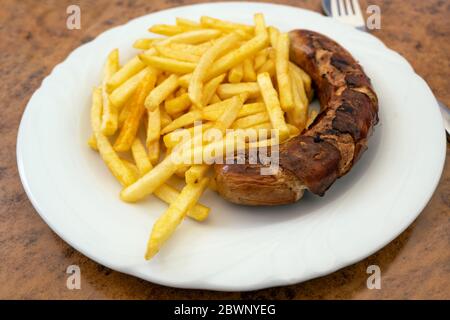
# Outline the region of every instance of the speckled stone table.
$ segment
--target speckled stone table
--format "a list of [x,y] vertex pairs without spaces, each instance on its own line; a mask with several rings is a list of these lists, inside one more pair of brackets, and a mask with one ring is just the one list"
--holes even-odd
[[[0,15],[0,73],[1,77],[0,100],[2,113],[0,122],[0,298],[39,299],[57,298],[66,299],[210,299],[262,298],[301,299],[319,298],[334,299],[389,299],[450,298],[450,161],[448,144],[446,164],[440,183],[433,197],[416,221],[396,239],[377,253],[362,261],[325,277],[294,285],[251,292],[233,293],[175,289],[154,284],[110,270],[90,260],[67,245],[39,217],[25,194],[18,176],[15,153],[16,137],[20,119],[27,102],[44,77],[75,48],[92,39],[105,30],[139,16],[166,8],[189,4],[197,1],[169,0],[59,1],[3,0]],[[364,0],[362,4],[363,9],[369,4],[379,4],[382,12],[382,29],[373,33],[390,47],[406,57],[417,71],[428,83],[439,99],[450,106],[450,2],[446,0],[417,0],[401,1]],[[68,30],[66,26],[66,7],[74,2],[81,6],[82,30]],[[82,290],[67,290],[66,285],[66,267],[73,264],[79,265],[82,271]],[[380,265],[382,275],[382,290],[369,290],[366,286],[366,267],[372,264]],[[321,9],[319,0],[287,0],[274,1],[317,11]],[[420,124],[412,124],[411,130],[420,130]]]

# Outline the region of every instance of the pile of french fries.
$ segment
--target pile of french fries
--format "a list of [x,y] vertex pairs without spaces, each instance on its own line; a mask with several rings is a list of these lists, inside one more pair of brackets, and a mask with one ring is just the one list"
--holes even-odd
[[[191,138],[188,142],[194,144],[194,152],[202,154],[195,146],[196,141],[204,148],[210,147],[201,137],[199,141],[193,134],[196,125],[202,120],[202,131],[213,128],[225,135],[227,129],[276,129],[281,142],[299,134],[313,121],[317,113],[308,111],[308,106],[313,96],[310,77],[301,69],[289,61],[289,36],[272,26],[267,27],[263,15],[258,13],[254,15],[254,25],[239,24],[204,16],[197,22],[177,17],[175,25],[158,24],[151,27],[149,31],[159,36],[137,40],[133,45],[140,52],[123,65],[119,66],[119,53],[116,48],[108,56],[104,66],[102,83],[92,91],[91,123],[93,134],[87,143],[91,148],[98,151],[110,171],[124,187],[120,195],[123,201],[134,202],[152,194],[168,204],[168,208],[154,224],[148,243],[145,259],[152,258],[186,216],[198,221],[204,221],[208,216],[210,209],[197,201],[207,187],[215,190],[214,181],[210,179],[210,165],[205,163],[188,165],[174,161],[174,154],[180,155],[177,148],[181,143],[175,134],[182,129],[188,131]],[[175,177],[185,179],[184,186],[180,191],[172,184]]]

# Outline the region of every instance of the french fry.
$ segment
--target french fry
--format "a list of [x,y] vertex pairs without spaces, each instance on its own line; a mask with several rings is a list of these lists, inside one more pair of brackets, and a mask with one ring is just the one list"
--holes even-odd
[[145,258],[148,260],[152,258],[160,249],[162,245],[172,234],[184,218],[189,210],[195,205],[208,184],[209,180],[208,178],[204,178],[199,183],[193,184],[187,184],[182,190],[177,199],[170,204],[167,210],[154,224],[147,247]]
[[[219,103],[213,104],[206,107],[202,110],[202,119],[207,120],[213,121],[217,120],[224,111],[227,106],[227,101],[225,100]],[[237,118],[242,118],[254,114],[267,111],[264,103],[251,103],[249,104],[244,104],[238,114]]]
[[[154,191],[154,195],[163,201],[170,205],[171,203],[175,202],[180,193],[178,190],[172,187],[167,184],[163,184],[158,188]],[[198,203],[187,212],[187,216],[198,221],[204,221],[208,216],[211,209],[199,203]]]
[[155,85],[156,79],[157,74],[155,70],[148,69],[142,81],[134,94],[132,103],[130,107],[130,111],[126,120],[125,120],[118,137],[114,144],[114,149],[117,151],[125,151],[129,150],[133,142],[137,132],[143,114],[145,110],[144,103],[145,98]]
[[278,29],[272,26],[268,27],[268,28],[270,43],[272,48],[277,48],[277,43],[278,37],[280,33]]
[[309,99],[307,95],[304,81],[297,69],[296,70],[295,66],[290,65],[290,74],[291,78],[293,78],[295,82],[294,88],[298,88],[298,93],[302,102],[303,106],[304,105],[306,109],[309,103]]
[[254,58],[254,69],[257,70],[267,61],[268,57],[268,50],[265,50],[268,48],[265,48],[257,53]]
[[308,110],[307,106],[302,99],[301,94],[302,93],[304,94],[303,82],[301,79],[297,83],[296,76],[292,68],[289,68],[289,74],[291,79],[292,91],[294,102],[294,108],[287,112],[287,117],[288,121],[294,125],[299,129],[302,130],[305,128],[308,114]]
[[160,55],[164,57],[176,60],[180,60],[181,61],[197,63],[199,61],[200,57],[199,55],[192,54],[183,50],[175,50],[167,46],[155,46],[155,47]]
[[212,42],[206,42],[200,45],[194,45],[182,43],[171,43],[165,46],[173,50],[178,51],[182,51],[188,53],[192,55],[200,56],[204,54],[208,48],[212,47]]
[[247,83],[227,84],[220,84],[217,90],[217,93],[221,99],[226,99],[233,96],[246,92],[248,93],[250,98],[255,97],[260,95],[260,89],[257,83],[255,82],[251,82]]
[[288,62],[289,64],[289,38],[287,33],[280,33],[278,36],[276,51],[276,74],[280,99],[280,104],[283,110],[286,111],[290,110],[294,107],[294,103],[292,93],[292,88],[289,73]]
[[87,145],[95,151],[98,151],[98,148],[97,143],[95,138],[95,134],[92,134],[88,140],[87,144],[89,144]]
[[109,96],[106,85],[107,82],[119,68],[119,53],[118,49],[114,49],[116,50],[111,51],[107,58],[103,71],[103,79],[101,87],[102,89],[102,97],[103,103],[102,118],[101,129],[103,134],[109,136],[115,133],[117,129],[118,125],[118,108],[114,107],[116,106],[110,102]]
[[251,58],[248,58],[244,60],[243,65],[243,79],[241,79],[245,82],[255,82],[256,80],[256,74],[253,66],[253,62]]
[[287,126],[289,130],[290,137],[294,137],[300,134],[301,132],[299,128],[293,125],[288,123]]
[[132,102],[133,99],[128,99],[127,101],[122,108],[119,115],[119,118],[118,125],[120,129],[123,125],[123,124],[128,116],[133,103]]
[[222,101],[219,96],[215,93],[209,102],[212,104]]
[[181,26],[194,27],[201,28],[200,24],[194,21],[188,19],[177,17],[176,20],[176,24],[177,26]]
[[159,41],[161,41],[161,39],[151,38],[141,38],[143,39],[139,39],[134,42],[133,47],[136,49],[146,50],[150,49],[153,45]]
[[160,158],[160,153],[161,151],[160,146],[160,142],[159,140],[155,140],[147,144],[148,154],[150,161],[153,164],[151,165],[156,165],[158,162]]
[[172,122],[172,118],[170,116],[165,110],[166,109],[162,108],[160,110],[160,117],[161,119],[160,124],[161,128],[166,126]]
[[259,35],[246,42],[236,49],[226,54],[217,60],[213,65],[207,75],[206,80],[210,79],[221,74],[225,72],[231,68],[241,63],[246,59],[252,57],[256,53],[268,46],[268,36],[264,35]]
[[127,80],[112,92],[109,97],[112,104],[119,110],[133,94],[148,71],[148,69],[144,69],[139,72]]
[[199,29],[201,27],[187,26],[172,25],[162,24],[156,24],[154,25],[148,29],[148,31],[157,34],[167,36],[172,36],[183,33],[189,31],[191,31]]
[[203,88],[202,99],[202,105],[204,106],[208,105],[210,101],[214,95],[218,87],[225,77],[225,73],[210,80],[205,84]]
[[139,175],[141,176],[145,174],[152,169],[152,165],[151,164],[144,146],[139,138],[135,138],[131,147],[131,152],[134,160],[138,169]]
[[254,114],[244,117],[238,119],[233,123],[232,128],[235,129],[243,129],[248,128],[255,125],[270,121],[269,114],[265,111],[262,112]]
[[165,109],[168,114],[173,116],[185,111],[191,106],[191,102],[187,93],[184,93],[177,97],[165,101]]
[[112,147],[108,139],[101,131],[101,126],[102,94],[100,88],[96,88],[93,92],[92,96],[91,119],[91,126],[95,136],[99,152],[105,163],[114,176],[118,179],[120,183],[124,186],[132,185],[135,181],[135,177],[133,174],[123,163]]
[[139,171],[139,170],[135,164],[130,161],[121,158],[120,160],[122,161],[122,162],[128,169],[136,178],[136,181],[139,176],[140,176]]
[[201,16],[200,21],[201,26],[211,28],[217,29],[226,32],[233,32],[237,30],[241,30],[250,35],[252,35],[254,31],[252,26],[243,24],[235,23],[218,19],[206,16]]
[[226,52],[232,48],[239,39],[238,35],[234,33],[231,33],[217,40],[212,47],[208,49],[205,53],[200,59],[193,73],[189,83],[188,93],[191,100],[194,105],[200,108],[203,107],[202,101],[203,101],[202,93],[203,87],[203,82],[219,75],[224,72],[219,73],[208,79],[206,79],[207,74],[213,65],[216,59],[221,53]]
[[141,62],[141,60],[136,56],[130,60],[110,78],[106,83],[107,91],[111,92],[117,88],[136,74],[145,68],[145,64]]
[[148,117],[147,128],[146,145],[150,145],[153,141],[158,140],[159,142],[161,127],[161,122],[160,107],[158,106],[157,108],[152,111],[147,111]]
[[146,97],[145,102],[145,106],[149,111],[153,111],[155,109],[172,93],[177,89],[179,85],[178,80],[178,75],[172,74],[160,84],[150,92],[150,94]]
[[169,125],[165,127],[161,130],[161,134],[166,134],[172,131],[192,124],[196,121],[202,119],[202,115],[200,111],[198,111],[194,110],[186,113],[179,117],[173,120]]
[[192,73],[188,73],[190,74],[186,74],[180,77],[179,78],[178,82],[180,87],[188,89],[190,81],[192,77]]
[[[163,139],[164,145],[165,143],[166,148],[171,148],[175,147],[178,143],[182,142],[183,135],[178,132],[180,131],[173,131],[169,133],[165,135],[164,135]],[[209,122],[210,123],[206,123],[202,124],[202,130],[203,132],[212,127],[213,123]],[[193,137],[195,127],[192,127],[188,129],[182,129],[184,130],[188,133],[191,138]]]
[[311,82],[311,77],[302,69],[296,65],[294,63],[290,62],[289,67],[295,72],[296,76],[297,77],[298,77],[303,81],[304,85],[304,89],[309,97],[310,94],[311,96],[312,91]]
[[283,112],[281,108],[277,93],[272,84],[269,73],[262,73],[257,75],[257,81],[261,91],[263,99],[273,127],[274,128],[279,130],[279,136],[282,141],[289,137],[289,130],[286,124],[284,117]]
[[232,68],[231,68],[228,74],[228,81],[231,83],[240,83],[243,77],[243,64],[240,64],[236,66]]
[[276,75],[276,68],[275,63],[273,59],[268,59],[257,71],[258,75],[260,73],[268,72],[271,77]]
[[185,173],[185,179],[187,184],[194,184],[199,182],[206,174],[210,167],[210,166],[206,164],[203,164],[199,165],[194,165],[189,168]]
[[254,31],[256,35],[259,35],[268,36],[266,26],[264,19],[264,17],[262,13],[256,13],[254,15],[255,31]]
[[196,68],[196,63],[181,61],[173,59],[145,54],[140,54],[139,57],[146,65],[152,66],[160,70],[171,72],[178,74],[183,74],[190,73]]

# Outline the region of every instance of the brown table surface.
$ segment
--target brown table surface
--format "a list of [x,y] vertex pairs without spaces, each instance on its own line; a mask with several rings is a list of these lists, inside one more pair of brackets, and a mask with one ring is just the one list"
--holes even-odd
[[[3,112],[0,122],[0,298],[39,299],[55,298],[68,299],[215,299],[257,298],[304,299],[312,298],[343,299],[383,299],[450,298],[450,172],[449,145],[447,145],[447,161],[440,183],[433,197],[416,221],[402,234],[379,252],[360,262],[324,277],[294,285],[251,292],[218,292],[202,290],[188,290],[165,287],[110,270],[92,261],[70,247],[47,226],[35,211],[23,190],[17,172],[15,151],[17,131],[23,111],[31,95],[56,64],[62,61],[72,50],[106,30],[141,15],[171,7],[189,4],[198,1],[168,0],[149,1],[145,0],[77,1],[81,8],[82,30],[66,30],[66,8],[74,1],[3,0],[0,15],[0,72],[2,79],[0,98]],[[415,1],[391,1],[371,0],[370,4],[379,4],[382,12],[382,29],[373,33],[387,45],[407,58],[419,75],[425,79],[439,99],[450,106],[450,14],[450,2],[443,0]],[[366,267],[372,264],[380,265],[382,275],[382,290],[370,290],[366,288]],[[82,290],[67,290],[66,285],[66,267],[73,264],[81,266]],[[317,11],[321,11],[320,0],[288,0],[279,2]],[[411,130],[420,130],[419,124],[411,124]],[[362,1],[362,7],[366,9],[367,1]]]

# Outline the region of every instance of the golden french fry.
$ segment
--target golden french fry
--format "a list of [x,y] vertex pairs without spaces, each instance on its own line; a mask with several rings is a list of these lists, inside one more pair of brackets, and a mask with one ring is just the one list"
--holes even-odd
[[100,88],[96,88],[93,93],[92,97],[91,118],[91,126],[95,136],[99,152],[105,163],[114,176],[115,176],[124,187],[132,184],[135,182],[135,177],[133,174],[123,163],[112,147],[108,139],[101,131],[101,126],[102,94]]
[[[163,136],[163,140],[164,144],[165,144],[166,148],[172,148],[176,146],[177,144],[181,143],[183,138],[184,138],[183,132],[177,131],[173,131]],[[203,132],[212,127],[214,123],[210,122],[209,122],[207,123],[202,124],[202,128],[201,128]],[[186,131],[188,137],[192,138],[194,134],[194,131],[195,127],[192,127],[188,129],[182,129]]]
[[204,54],[208,48],[212,47],[212,42],[205,42],[205,43],[198,45],[194,45],[182,43],[171,43],[165,46],[173,50],[178,51],[182,51],[188,53],[192,55],[200,56]]
[[177,89],[179,85],[178,80],[178,75],[172,74],[155,88],[152,90],[145,100],[145,106],[149,111],[153,111],[155,109],[172,93]]
[[136,49],[146,50],[150,49],[153,45],[159,41],[161,41],[161,39],[151,38],[141,38],[143,39],[139,39],[134,42],[133,47]]
[[257,83],[255,82],[248,82],[249,83],[226,84],[228,83],[219,85],[218,90],[217,88],[217,93],[221,99],[226,99],[233,96],[246,92],[248,93],[250,98],[252,97],[256,97],[260,95],[260,89]]
[[[169,204],[175,202],[180,193],[178,190],[166,184],[163,184],[158,188],[154,191],[154,195],[163,201]],[[198,221],[204,221],[208,216],[211,209],[199,203],[198,203],[187,212],[187,216]]]
[[87,141],[88,146],[92,148],[93,150],[98,151],[98,148],[97,143],[95,138],[95,134],[92,134],[88,140],[88,143]]
[[180,87],[188,89],[190,81],[192,77],[192,73],[188,73],[190,74],[186,74],[178,78],[179,85]]
[[199,55],[192,54],[183,50],[175,50],[170,47],[166,46],[155,46],[155,47],[160,55],[164,57],[176,60],[180,60],[181,61],[197,63],[199,61],[200,57]]
[[160,249],[162,245],[172,234],[181,222],[191,208],[195,205],[208,184],[209,180],[208,178],[204,178],[199,183],[186,185],[181,192],[175,201],[170,204],[167,210],[155,223],[153,227],[147,247],[145,258],[148,260],[152,258]]
[[165,101],[165,109],[168,114],[173,116],[185,111],[191,106],[191,101],[187,93],[184,93],[172,99],[168,100]]
[[111,77],[106,83],[107,91],[111,92],[117,88],[132,77],[145,68],[145,64],[141,62],[137,56],[130,60]]
[[123,125],[130,112],[130,110],[133,104],[132,99],[128,99],[124,106],[122,108],[119,115],[119,118],[118,125],[120,129]]
[[[202,97],[203,83],[206,79],[208,73],[216,59],[221,53],[226,52],[232,48],[239,39],[238,35],[234,33],[231,33],[219,39],[214,43],[212,47],[207,50],[201,57],[193,73],[189,83],[188,93],[191,100],[195,106],[199,107],[203,107],[202,102],[203,98]],[[213,78],[219,75],[224,72],[222,72],[215,75],[210,78]]]
[[144,54],[140,54],[139,57],[146,65],[152,66],[160,70],[171,72],[178,74],[183,74],[192,72],[196,68],[196,63],[181,61],[173,59],[156,56],[152,55]]
[[161,119],[160,124],[161,128],[166,126],[172,122],[172,118],[170,116],[165,110],[163,107],[161,110],[160,108],[160,117]]
[[136,178],[136,181],[139,176],[140,176],[139,171],[139,170],[135,164],[130,161],[121,158],[122,163],[127,167],[129,171],[133,173],[133,174]]
[[243,78],[243,64],[240,64],[236,66],[232,68],[231,68],[228,74],[228,81],[231,83],[240,83]]
[[269,36],[271,47],[276,48],[277,48],[277,43],[278,37],[280,33],[278,29],[272,26],[271,26],[269,27],[268,28]]
[[293,79],[294,79],[295,83],[294,87],[298,88],[298,93],[302,102],[306,109],[307,108],[309,104],[309,98],[308,98],[305,86],[305,81],[304,83],[303,79],[298,71],[294,66],[290,65],[290,74]]
[[192,124],[196,121],[202,119],[202,115],[200,111],[195,110],[186,113],[179,117],[173,120],[169,125],[165,127],[161,130],[161,134],[166,134],[172,131]]
[[257,81],[261,91],[264,102],[272,124],[273,128],[279,130],[279,134],[280,140],[284,140],[289,137],[289,130],[287,126],[285,121],[283,112],[281,108],[277,93],[272,84],[270,76],[268,73],[262,73],[257,75]]
[[152,165],[151,164],[144,146],[139,138],[135,138],[131,147],[131,152],[134,160],[138,169],[139,175],[141,176],[145,174],[152,169]]
[[308,96],[310,96],[311,95],[313,90],[312,91],[311,77],[302,69],[295,64],[291,62],[290,63],[290,68],[295,72],[296,76],[297,76],[303,81],[304,85],[304,91],[305,89]]
[[266,122],[271,120],[270,119],[268,113],[265,111],[262,112],[254,114],[244,117],[238,119],[233,123],[232,128],[235,129],[243,129],[248,128],[252,126]]
[[[227,106],[227,99],[218,103],[212,104],[206,107],[202,111],[202,119],[207,120],[213,121],[217,120],[224,111]],[[257,102],[255,103],[244,104],[238,114],[237,118],[242,118],[254,114],[266,111],[265,103]]]
[[114,74],[119,68],[119,53],[118,49],[114,49],[116,50],[111,51],[107,58],[103,71],[102,92],[103,107],[102,112],[102,118],[101,129],[103,134],[109,136],[115,133],[117,129],[118,125],[118,109],[115,105],[110,102],[109,95],[107,91],[106,83]]
[[147,111],[148,116],[147,129],[146,144],[148,145],[154,141],[160,139],[161,122],[160,107],[158,106],[157,108],[152,111]]
[[157,34],[167,36],[172,36],[186,32],[196,30],[198,30],[200,27],[189,26],[185,26],[161,24],[156,24],[154,25],[148,29],[148,31]]
[[255,82],[256,80],[256,74],[253,66],[253,62],[251,58],[248,58],[244,60],[243,65],[243,79],[241,79],[245,82]]
[[222,101],[219,96],[215,93],[212,97],[210,101],[208,102],[212,104]]
[[254,58],[254,69],[257,70],[267,61],[268,57],[268,52],[267,48],[265,48],[257,53]]
[[258,74],[261,73],[267,72],[272,77],[276,75],[276,68],[275,63],[273,59],[268,59],[257,71]]
[[299,128],[293,125],[288,123],[287,126],[289,130],[290,136],[290,137],[294,137],[300,134],[301,132]]
[[145,68],[130,78],[118,87],[111,93],[109,97],[112,104],[119,110],[130,98],[136,90],[142,80],[147,73],[149,68]]
[[210,166],[206,164],[202,164],[200,165],[194,165],[192,166],[186,171],[185,176],[186,183],[190,184],[194,184],[199,182],[202,178],[204,178],[206,174],[210,167]]
[[218,87],[225,77],[225,73],[210,80],[204,85],[203,89],[202,98],[202,102],[203,106],[204,106],[208,105],[215,93]]
[[160,142],[159,140],[155,140],[147,144],[148,153],[150,161],[152,164],[153,165],[157,164],[159,160],[160,156]]
[[117,151],[127,151],[131,146],[137,133],[140,121],[145,110],[144,103],[145,98],[155,85],[157,73],[156,74],[155,70],[148,69],[147,73],[142,81],[139,85],[132,99],[130,110],[127,119],[125,120],[118,137],[114,144],[114,149]]
[[206,16],[201,16],[200,21],[201,26],[211,28],[217,29],[226,32],[233,32],[237,30],[241,30],[250,35],[252,35],[254,31],[252,26],[243,24],[235,23],[218,19]]
[[177,17],[176,20],[176,24],[177,26],[181,26],[194,27],[201,28],[200,24],[194,21],[188,19]]
[[259,35],[268,36],[265,22],[264,17],[262,13],[256,13],[255,15],[254,13],[255,32],[256,35]]
[[281,106],[284,111],[290,110],[294,107],[294,103],[292,93],[292,88],[290,79],[288,66],[289,60],[289,38],[287,33],[280,33],[278,37],[277,43],[276,54],[276,73]]
[[305,105],[302,99],[301,95],[302,91],[304,95],[303,83],[301,80],[297,83],[295,74],[291,67],[289,69],[289,75],[291,79],[292,91],[294,102],[294,108],[287,112],[287,117],[288,121],[297,127],[298,129],[303,130],[306,124],[308,114],[308,110],[307,105]]
[[236,49],[226,54],[220,58],[214,63],[205,80],[207,80],[219,75],[225,72],[231,68],[241,63],[246,59],[252,57],[256,53],[268,46],[268,36],[264,35],[259,35],[246,42]]

